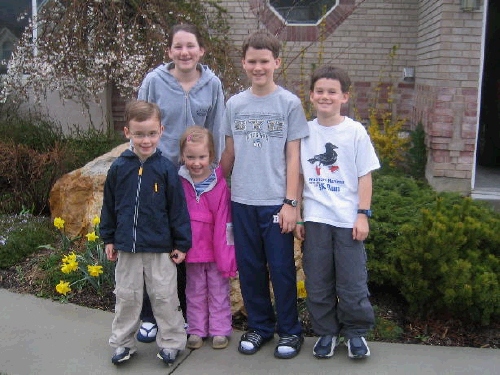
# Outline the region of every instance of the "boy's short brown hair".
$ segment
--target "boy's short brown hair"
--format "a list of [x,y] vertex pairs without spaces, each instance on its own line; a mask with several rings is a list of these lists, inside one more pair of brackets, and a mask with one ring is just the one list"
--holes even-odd
[[154,118],[161,122],[161,112],[158,106],[154,103],[147,102],[142,100],[133,100],[128,102],[125,108],[125,114],[126,126],[128,127],[131,120],[139,122],[145,121],[149,119]]
[[348,93],[350,89],[351,85],[351,81],[347,72],[343,69],[330,65],[326,65],[318,68],[314,71],[311,77],[310,91],[314,91],[314,86],[317,81],[322,78],[332,79],[337,80],[340,82],[342,93]]
[[277,59],[279,56],[281,47],[281,43],[277,37],[273,35],[268,31],[264,29],[259,29],[248,35],[245,39],[243,43],[242,50],[242,58],[245,58],[247,50],[251,47],[258,50],[265,49],[270,50],[272,53],[274,58]]

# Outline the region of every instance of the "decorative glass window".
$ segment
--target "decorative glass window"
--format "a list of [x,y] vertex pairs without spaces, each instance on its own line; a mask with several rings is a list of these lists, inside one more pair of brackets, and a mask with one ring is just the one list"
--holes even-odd
[[326,37],[332,33],[356,8],[356,0],[248,0],[250,8],[255,15],[267,28],[272,33],[278,36],[281,40],[294,41],[307,41],[312,42],[317,41],[320,37]]
[[270,0],[269,4],[283,20],[287,24],[316,24],[332,10],[337,4],[339,0]]

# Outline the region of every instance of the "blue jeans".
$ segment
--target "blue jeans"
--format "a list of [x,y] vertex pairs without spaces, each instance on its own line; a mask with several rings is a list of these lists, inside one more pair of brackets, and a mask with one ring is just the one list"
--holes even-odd
[[[272,338],[275,332],[280,335],[300,335],[302,331],[301,325],[298,319],[297,302],[296,270],[294,259],[294,241],[292,233],[282,234],[279,224],[272,219],[279,212],[282,206],[253,206],[231,202],[236,255],[241,290],[245,307],[248,314],[248,326],[250,330],[254,330],[267,339]],[[271,280],[274,292],[276,315],[274,311],[270,295],[269,280]]]

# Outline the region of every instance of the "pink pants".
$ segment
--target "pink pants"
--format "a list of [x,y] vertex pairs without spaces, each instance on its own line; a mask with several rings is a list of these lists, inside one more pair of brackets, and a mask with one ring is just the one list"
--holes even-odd
[[230,283],[228,278],[224,278],[218,270],[214,262],[208,263],[186,263],[186,292],[187,314],[186,314],[188,326],[187,333],[204,337],[220,335],[221,336],[229,336],[232,331],[232,319],[230,299]]

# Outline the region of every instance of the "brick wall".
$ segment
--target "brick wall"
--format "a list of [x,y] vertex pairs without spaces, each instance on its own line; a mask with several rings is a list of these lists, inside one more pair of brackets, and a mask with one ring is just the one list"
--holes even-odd
[[[232,17],[230,24],[234,46],[228,49],[235,60],[240,61],[240,47],[243,39],[250,32],[258,28],[268,27],[278,32],[283,42],[283,67],[277,76],[278,82],[301,96],[307,96],[309,74],[314,68],[323,63],[332,63],[348,70],[354,83],[355,95],[347,109],[351,116],[355,105],[363,117],[367,117],[367,110],[377,82],[391,83],[396,86],[394,107],[398,116],[408,118],[408,126],[411,130],[421,120],[427,133],[426,141],[428,149],[427,179],[439,190],[470,191],[470,186],[478,118],[477,106],[482,25],[482,11],[467,13],[459,11],[459,0],[339,0],[340,4],[350,8],[345,19],[337,19],[337,24],[328,26],[319,42],[310,42],[305,36],[289,37],[300,33],[289,29],[301,27],[278,25],[276,19],[271,20],[264,0],[223,0],[222,5],[227,8]],[[415,67],[415,82],[403,81],[403,67]],[[392,62],[388,56],[394,45],[400,46]]]
[[412,122],[422,121],[427,135],[426,142],[428,153],[426,176],[429,182],[439,190],[452,190],[466,193],[470,192],[478,119],[478,88],[481,54],[482,12],[463,13],[459,9],[459,2],[450,0],[426,0],[419,3],[419,15],[417,62],[418,77],[415,93],[415,105]]

